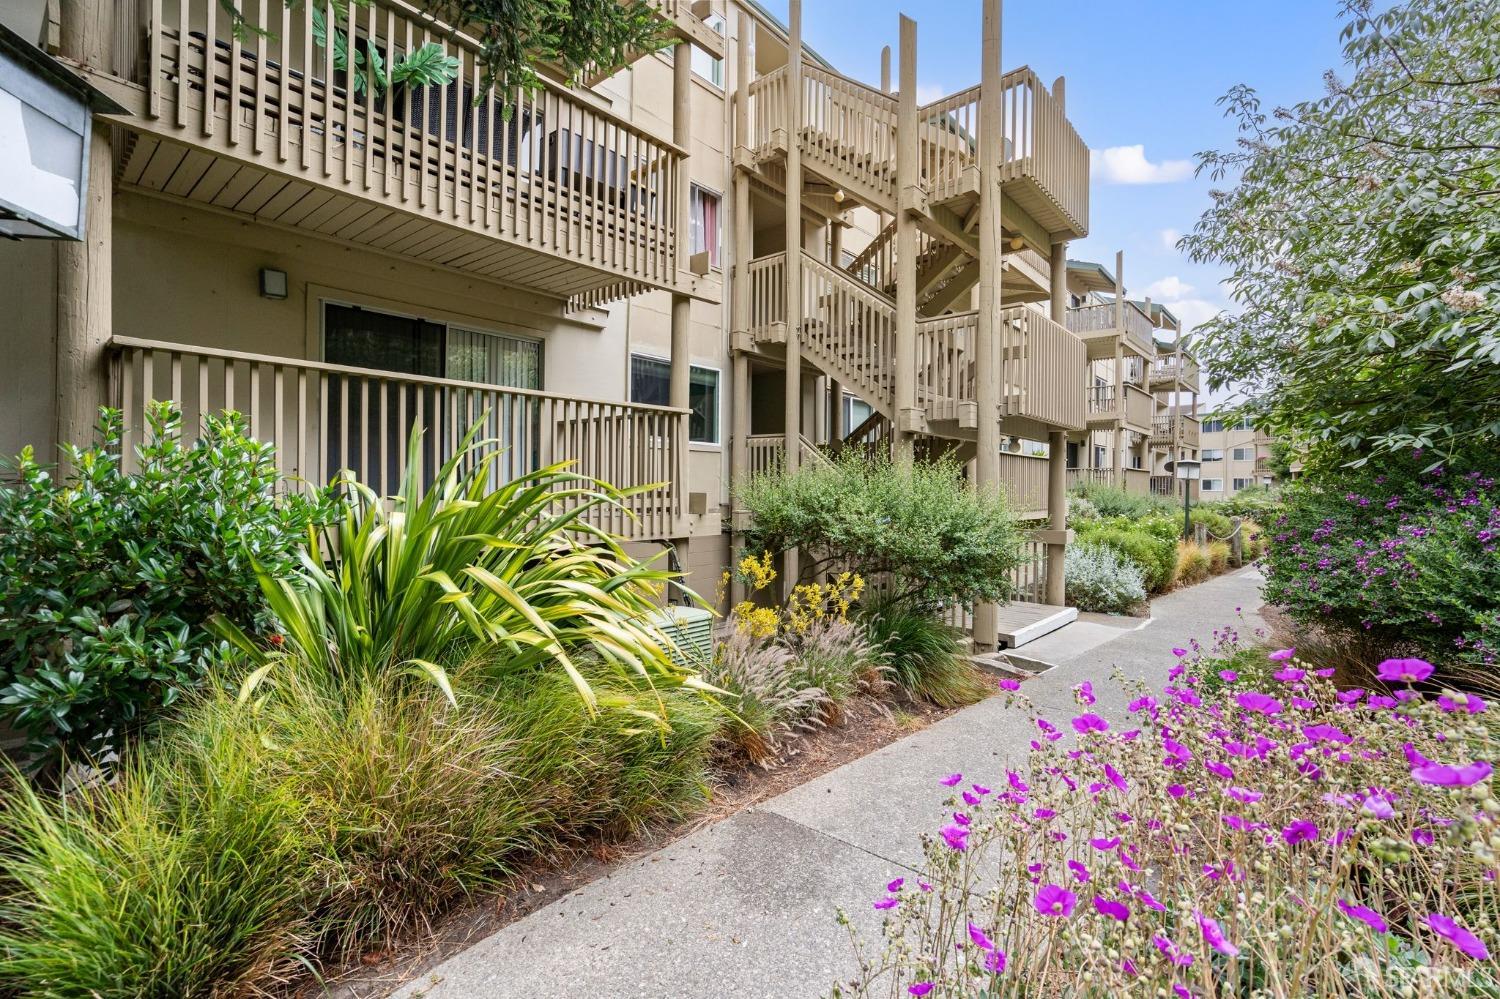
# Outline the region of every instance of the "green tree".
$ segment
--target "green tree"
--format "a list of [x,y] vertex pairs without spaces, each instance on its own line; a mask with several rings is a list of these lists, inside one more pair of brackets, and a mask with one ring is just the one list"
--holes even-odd
[[1232,181],[1181,244],[1194,260],[1225,265],[1239,312],[1223,314],[1200,327],[1193,343],[1217,388],[1235,382],[1251,397],[1244,410],[1260,427],[1309,445],[1338,462],[1362,463],[1381,453],[1420,448],[1446,455],[1493,446],[1500,429],[1500,10],[1492,0],[1408,0],[1376,15],[1367,0],[1344,0],[1344,74],[1327,73],[1325,95],[1266,114],[1254,89],[1238,85],[1220,100],[1241,132],[1236,148],[1199,154],[1199,171]]

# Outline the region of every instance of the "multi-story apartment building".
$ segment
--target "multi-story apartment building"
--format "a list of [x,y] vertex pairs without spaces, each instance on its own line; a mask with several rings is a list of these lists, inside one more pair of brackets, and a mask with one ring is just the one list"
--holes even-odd
[[[1067,277],[1069,305],[1066,321],[1069,329],[1085,341],[1088,353],[1086,380],[1088,433],[1068,444],[1067,462],[1069,483],[1091,482],[1118,486],[1132,492],[1176,494],[1177,488],[1166,468],[1167,461],[1197,456],[1201,430],[1197,412],[1200,373],[1196,360],[1181,347],[1182,333],[1178,319],[1162,304],[1128,298],[1123,283],[1123,254],[1117,254],[1113,271],[1095,262],[1068,261]],[[1161,332],[1174,334],[1171,342],[1158,338]]]
[[[507,449],[498,476],[569,458],[578,470],[628,487],[659,483],[601,521],[647,551],[667,546],[696,589],[710,593],[744,522],[731,503],[735,480],[776,462],[792,468],[851,443],[915,457],[956,454],[978,484],[1008,489],[1033,525],[1048,603],[1062,603],[1064,455],[1093,427],[1156,435],[1161,418],[1137,410],[1178,383],[1139,343],[1135,304],[1119,338],[1069,332],[1066,244],[1088,232],[1088,149],[1066,118],[1062,78],[1048,87],[1030,70],[1001,71],[1000,0],[984,0],[981,82],[936,102],[917,102],[917,24],[902,18],[895,73],[875,86],[844,76],[802,43],[800,0],[782,25],[752,0],[651,0],[674,44],[568,86],[552,73],[535,92],[486,88],[476,42],[404,0],[222,3],[218,0],[66,0],[46,32],[61,59],[126,110],[95,127],[84,243],[0,246],[0,294],[12,309],[0,346],[11,359],[0,422],[0,451],[88,439],[98,404],[119,405],[136,440],[148,400],[178,400],[189,427],[223,407],[247,413],[254,434],[274,441],[286,476],[316,483],[347,466],[380,491],[395,484],[411,429],[424,429],[423,466],[434,467],[480,414]],[[386,69],[433,45],[451,61],[444,82],[402,83]],[[1098,364],[1139,361],[1128,386],[1089,409]],[[994,643],[993,608],[975,615],[976,644]]]
[[1275,485],[1276,478],[1271,469],[1271,454],[1272,438],[1253,427],[1248,420],[1211,417],[1203,422],[1201,457],[1202,465],[1201,495],[1205,500],[1229,498],[1246,489]]

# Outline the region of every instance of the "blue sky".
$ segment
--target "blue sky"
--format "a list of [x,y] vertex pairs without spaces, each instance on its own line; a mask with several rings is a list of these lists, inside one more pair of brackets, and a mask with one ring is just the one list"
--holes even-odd
[[[1107,149],[1114,169],[1093,171],[1090,237],[1071,246],[1069,255],[1112,263],[1117,248],[1126,251],[1126,288],[1134,298],[1151,292],[1191,325],[1228,304],[1216,269],[1195,265],[1169,246],[1171,234],[1189,231],[1208,202],[1209,181],[1191,176],[1194,153],[1233,145],[1236,131],[1215,102],[1235,83],[1246,82],[1260,90],[1266,110],[1321,94],[1323,71],[1339,66],[1337,0],[1262,0],[1235,4],[1224,0],[1007,0],[1004,11],[1002,49],[1005,70],[1028,64],[1046,81],[1066,75],[1068,115],[1096,155]],[[804,40],[845,73],[878,85],[881,46],[896,45],[900,12],[917,19],[919,100],[928,101],[979,82],[981,0],[803,0]],[[767,8],[784,17],[787,0],[765,0]]]

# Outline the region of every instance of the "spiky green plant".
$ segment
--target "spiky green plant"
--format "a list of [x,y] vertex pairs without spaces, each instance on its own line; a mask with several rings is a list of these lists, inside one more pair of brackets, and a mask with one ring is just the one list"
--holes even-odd
[[[495,485],[500,441],[476,439],[480,420],[427,483],[423,481],[420,431],[413,431],[398,494],[382,499],[347,472],[339,480],[348,497],[348,513],[337,525],[312,538],[296,572],[278,579],[262,572],[260,581],[270,608],[284,629],[286,650],[336,679],[400,668],[432,680],[452,696],[444,665],[484,648],[504,654],[489,658],[504,670],[524,670],[544,662],[563,671],[592,711],[597,697],[578,666],[580,656],[593,658],[651,682],[692,685],[697,681],[672,663],[670,640],[653,620],[659,594],[676,576],[629,557],[619,540],[589,523],[585,515],[655,485],[624,489],[568,471],[566,463],[547,466]],[[222,632],[253,657],[266,661],[265,652],[220,621]]]
[[991,687],[977,669],[964,655],[959,632],[930,613],[910,606],[907,602],[885,598],[877,600],[864,610],[862,616],[869,639],[887,658],[887,676],[911,697],[926,700],[941,707],[953,707],[974,703],[988,695]]

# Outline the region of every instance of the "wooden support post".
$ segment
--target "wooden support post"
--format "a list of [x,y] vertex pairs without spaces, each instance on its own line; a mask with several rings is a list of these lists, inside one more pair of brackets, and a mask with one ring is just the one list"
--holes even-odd
[[1115,396],[1115,424],[1112,436],[1112,479],[1115,486],[1123,488],[1125,484],[1121,451],[1123,444],[1123,423],[1126,411],[1123,342],[1123,334],[1115,336],[1114,376],[1113,380]]
[[[54,444],[89,444],[102,405],[106,404],[106,350],[112,330],[112,225],[113,159],[110,125],[95,121],[90,138],[85,199],[80,208],[85,238],[78,242],[63,240],[55,244],[56,302],[55,323]],[[106,0],[62,0],[60,11],[59,53],[85,66],[105,71],[111,36],[114,4]],[[51,455],[41,454],[39,460],[48,461]]]
[[[976,488],[987,493],[999,490],[1000,359],[1010,351],[1008,326],[1002,321],[1001,261],[1003,249],[1000,167],[1004,157],[1001,0],[984,0],[982,15],[982,64],[979,106],[979,251],[980,273],[975,351],[976,382],[975,393],[978,426],[975,468]],[[988,651],[997,646],[998,608],[994,603],[982,603],[975,606],[973,638],[976,650]]]
[[[730,558],[732,564],[743,545],[744,516],[739,507],[737,492],[745,483],[749,469],[750,401],[749,356],[738,346],[732,346],[731,423],[731,535]],[[731,289],[731,344],[736,345],[748,331],[751,305],[748,269],[753,252],[753,225],[751,217],[750,179],[746,169],[736,169],[733,177],[734,203],[731,224],[733,228],[733,281]],[[751,141],[749,119],[750,55],[755,22],[741,9],[736,43],[736,94],[734,100],[734,148],[748,148]],[[745,582],[731,570],[730,600],[733,607],[746,598]]]
[[[669,405],[679,408],[688,408],[690,395],[691,300],[687,295],[674,294],[672,299],[671,322],[671,359]],[[674,49],[673,96],[673,142],[685,151],[690,149],[692,135],[691,122],[691,43],[678,42]],[[691,206],[689,158],[685,155],[677,176],[676,198],[678,223],[674,283],[681,280],[688,268],[691,246],[688,236]]]
[[881,90],[890,94],[892,87],[892,48],[888,45],[882,48],[881,55]]
[[836,452],[844,444],[844,439],[850,428],[845,424],[843,400],[845,390],[842,382],[830,378],[829,385],[829,439],[832,450]]
[[896,325],[892,444],[897,457],[904,460],[913,458],[915,433],[922,424],[922,415],[916,408],[916,259],[917,225],[912,213],[900,207],[907,193],[919,186],[919,140],[916,97],[917,79],[917,27],[915,21],[903,15],[900,19],[900,48],[896,172],[897,189],[896,226]]
[[[1052,431],[1049,436],[1047,507],[1050,527],[1053,537],[1065,538],[1067,528],[1066,453],[1067,435],[1062,431]],[[1050,306],[1053,319],[1060,322],[1065,319],[1067,302],[1066,269],[1067,242],[1058,241],[1051,246],[1050,273],[1051,277]],[[1065,566],[1066,542],[1049,542],[1045,602],[1050,605],[1063,606],[1066,598]]]
[[[795,471],[799,463],[801,420],[801,376],[800,339],[804,320],[802,282],[802,191],[803,183],[800,148],[803,104],[802,57],[802,0],[788,0],[788,53],[785,119],[788,131],[785,191],[786,320],[784,406],[784,467],[789,472]],[[785,556],[782,582],[783,594],[789,596],[798,579],[798,552],[790,549]]]

